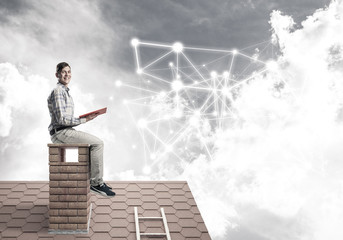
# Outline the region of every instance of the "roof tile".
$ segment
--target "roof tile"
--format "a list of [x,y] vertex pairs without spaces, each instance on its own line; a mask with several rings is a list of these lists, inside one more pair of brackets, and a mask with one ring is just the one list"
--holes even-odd
[[[52,235],[48,233],[48,220],[49,186],[48,182],[0,182],[0,238],[3,239],[20,237],[18,239],[61,240],[77,239],[82,240],[90,239],[95,240],[99,239],[104,240],[109,239],[124,240],[136,240],[136,234],[134,212],[134,206],[138,207],[138,212],[140,217],[161,216],[160,208],[163,208],[165,212],[172,239],[183,240],[198,240],[210,239],[205,225],[202,219],[191,192],[186,182],[178,181],[171,182],[163,181],[139,181],[135,182],[108,182],[113,188],[116,193],[116,197],[110,199],[94,194],[91,195],[91,201],[93,205],[93,209],[89,232],[87,235]],[[161,220],[143,220],[139,222],[141,232],[164,232],[164,227]]]
[[27,188],[25,184],[18,184],[18,185],[12,188],[11,191],[17,192],[15,191],[17,191],[21,192],[26,190]]
[[111,227],[109,223],[103,223],[101,224],[94,224],[94,226],[92,226],[92,228],[95,233],[100,232],[104,232],[106,233],[110,231],[111,229]]
[[22,227],[22,231],[25,232],[38,232],[42,227],[43,226],[39,223],[27,223]]
[[38,234],[36,233],[24,233],[22,234],[16,239],[21,240],[37,240],[38,238]]
[[129,224],[129,222],[125,219],[113,219],[108,223],[113,227],[127,227]]
[[165,192],[169,191],[169,188],[167,187],[163,184],[157,184],[154,189],[156,192]]
[[197,229],[195,228],[184,228],[181,230],[181,234],[185,237],[190,238],[188,237],[198,238],[200,237],[202,233]]
[[21,228],[9,228],[5,229],[5,230],[1,232],[2,237],[17,237],[21,235],[19,234],[22,234]]
[[138,184],[131,183],[126,187],[126,191],[130,192],[131,191],[140,191],[141,189],[136,185]]
[[106,214],[98,214],[100,215],[96,215],[93,219],[95,223],[107,223],[111,221],[111,219],[112,219],[110,215]]
[[110,236],[115,238],[118,237],[127,237],[129,234],[129,232],[126,227],[121,227],[123,228],[111,228],[113,229],[109,232]]
[[152,195],[145,195],[141,197],[141,200],[144,202],[157,202],[158,199],[154,196]]

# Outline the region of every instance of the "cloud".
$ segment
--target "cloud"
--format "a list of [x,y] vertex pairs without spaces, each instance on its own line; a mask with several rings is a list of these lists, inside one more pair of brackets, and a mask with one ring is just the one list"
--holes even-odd
[[212,142],[215,147],[215,154],[211,159],[202,154],[195,160],[179,164],[166,160],[158,163],[158,170],[150,176],[155,179],[187,179],[212,237],[216,239],[243,239],[247,236],[251,239],[279,239],[283,240],[306,239],[320,240],[330,238],[339,239],[343,237],[343,232],[339,224],[343,216],[343,211],[340,203],[343,199],[343,167],[341,162],[343,138],[342,112],[343,100],[342,95],[343,77],[341,43],[343,3],[335,0],[328,8],[318,10],[301,23],[302,28],[296,28],[294,19],[277,11],[272,12],[270,22],[273,32],[274,43],[280,47],[280,54],[273,69],[243,84],[231,106],[237,111],[238,120],[233,124],[229,124],[224,132],[213,132]]
[[[343,24],[341,16],[343,12],[343,1],[335,1],[327,8],[318,10],[304,21],[301,29],[293,29],[294,23],[292,18],[277,11],[272,12],[270,22],[273,29],[274,37],[282,50],[278,60],[278,70],[253,80],[243,86],[234,104],[240,117],[241,125],[235,125],[216,137],[217,150],[213,161],[204,161],[203,157],[189,164],[182,175],[189,180],[212,237],[216,239],[237,239],[249,233],[249,239],[309,239],[320,240],[329,238],[338,239],[343,237],[343,232],[339,224],[343,216],[341,205],[343,198],[343,167],[341,162],[343,138],[343,130],[342,119],[339,114],[342,107],[342,84],[343,70],[341,66],[342,53],[341,51]],[[211,219],[221,219],[220,223]]]

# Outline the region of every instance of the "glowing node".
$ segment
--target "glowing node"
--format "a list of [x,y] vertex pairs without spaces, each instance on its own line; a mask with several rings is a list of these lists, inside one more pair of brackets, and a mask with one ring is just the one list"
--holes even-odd
[[228,71],[224,71],[223,74],[224,77],[227,78],[229,77],[229,72]]
[[137,146],[134,144],[132,145],[132,149],[136,149]]
[[144,166],[143,169],[143,173],[147,175],[151,173],[151,168],[148,166]]
[[213,71],[210,73],[212,78],[218,77],[217,76],[217,72]]
[[193,116],[189,119],[189,124],[194,127],[198,127],[199,125],[199,116],[195,115]]
[[172,82],[172,89],[175,91],[179,91],[183,88],[183,84],[180,80],[176,80]]
[[183,47],[182,43],[178,42],[177,42],[173,44],[172,48],[174,52],[178,53],[182,52],[183,48]]
[[122,102],[125,106],[128,102],[125,98]]
[[268,70],[275,71],[278,69],[278,65],[277,62],[276,62],[272,60],[270,62],[269,60],[266,64],[266,65],[268,69]]
[[173,148],[171,145],[167,145],[165,149],[165,151],[166,153],[171,152],[172,152]]
[[169,62],[169,66],[172,67],[174,66],[173,62]]
[[159,93],[160,98],[161,97],[165,97],[166,96],[166,92],[162,91]]
[[198,84],[198,80],[197,82],[195,79],[194,84]]
[[151,160],[155,160],[157,156],[156,153],[152,153],[151,155],[150,153],[150,158]]
[[223,87],[225,88],[222,88],[222,94],[225,96],[229,96],[229,92],[230,93],[228,88],[227,87]]
[[177,75],[176,78],[179,79],[180,79],[180,75]]
[[175,132],[172,130],[170,130],[169,133],[172,134]]
[[238,52],[238,50],[234,49],[232,51],[233,56],[234,54],[235,56]]
[[142,74],[143,72],[143,70],[139,68],[139,70],[138,68],[136,72],[138,73],[136,74]]
[[173,116],[176,118],[181,118],[183,116],[183,112],[179,109],[177,109],[176,111],[175,109]]
[[205,67],[207,65],[204,64],[201,66]]
[[168,120],[172,117],[168,114],[167,114],[163,116],[164,121],[165,120]]
[[144,119],[140,119],[137,124],[139,128],[146,128],[147,126],[147,121]]
[[117,80],[115,84],[118,88],[119,87],[122,86],[122,82],[123,81]]
[[133,38],[131,41],[131,45],[134,47],[138,46],[139,44],[139,40],[137,38]]
[[218,116],[218,112],[216,111],[215,111],[211,114],[214,116]]
[[113,96],[110,96],[109,99],[111,101],[115,100],[114,99]]

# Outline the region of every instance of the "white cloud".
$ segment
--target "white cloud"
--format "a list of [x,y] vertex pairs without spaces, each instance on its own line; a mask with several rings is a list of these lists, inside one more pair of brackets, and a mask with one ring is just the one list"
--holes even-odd
[[[339,160],[342,156],[343,132],[342,123],[337,114],[342,106],[342,86],[343,68],[329,68],[330,48],[342,43],[343,22],[341,16],[343,12],[343,3],[339,1],[332,3],[328,9],[319,10],[302,23],[302,29],[292,30],[294,23],[291,17],[285,16],[276,11],[271,16],[271,22],[276,38],[281,47],[282,53],[278,61],[280,65],[280,75],[258,79],[243,87],[240,98],[235,103],[244,122],[241,128],[228,129],[221,140],[215,161],[206,167],[212,171],[220,169],[215,178],[226,193],[220,199],[236,211],[239,218],[231,217],[231,224],[236,223],[238,228],[245,228],[254,233],[257,238],[262,237],[268,239],[311,239],[320,240],[329,238],[338,239],[343,238],[343,232],[339,224],[343,214],[340,202],[343,200],[342,178],[343,174],[342,165]],[[286,81],[285,86],[280,97],[274,97],[271,90],[278,81]],[[219,239],[225,239],[218,229],[209,225],[211,233]],[[341,53],[336,51],[335,60],[341,59]],[[206,203],[202,210],[206,212],[210,203]],[[199,199],[207,199],[203,195],[199,194]],[[273,221],[267,221],[272,216]]]
[[[290,16],[285,16],[279,11],[272,12],[271,19],[274,36],[281,48],[281,55],[277,61],[278,67],[276,71],[254,79],[241,88],[239,97],[235,100],[234,105],[238,112],[240,122],[230,127],[223,133],[216,135],[215,142],[217,149],[213,160],[206,160],[203,156],[183,167],[183,172],[178,178],[188,180],[212,237],[216,239],[226,239],[240,232],[249,232],[251,239],[274,239],[287,240],[302,239],[321,240],[331,238],[340,240],[343,236],[343,231],[340,225],[343,215],[341,204],[343,200],[343,164],[340,159],[343,154],[343,128],[341,112],[343,104],[342,91],[343,69],[341,63],[342,55],[343,1],[335,1],[326,9],[320,9],[302,23],[302,28],[293,29],[294,21]],[[167,176],[165,169],[172,165],[166,162],[160,164],[160,175]]]

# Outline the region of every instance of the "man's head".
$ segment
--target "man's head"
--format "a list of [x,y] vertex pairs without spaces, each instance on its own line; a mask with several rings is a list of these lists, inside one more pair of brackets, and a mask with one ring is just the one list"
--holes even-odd
[[71,68],[68,63],[64,62],[60,62],[62,63],[57,64],[56,68],[56,72],[55,75],[58,79],[58,81],[62,84],[66,86],[68,85],[71,79]]

